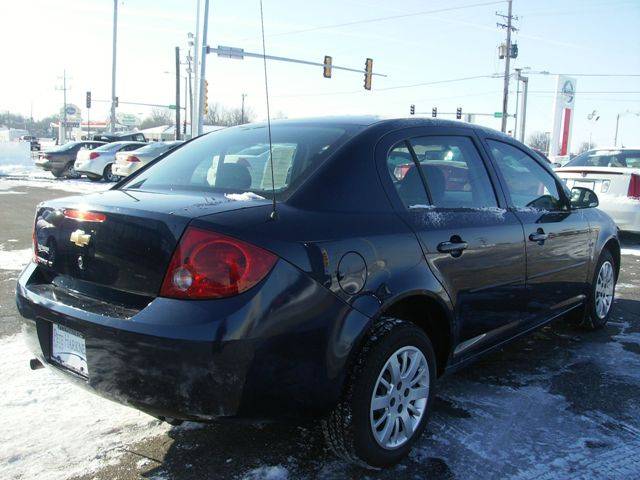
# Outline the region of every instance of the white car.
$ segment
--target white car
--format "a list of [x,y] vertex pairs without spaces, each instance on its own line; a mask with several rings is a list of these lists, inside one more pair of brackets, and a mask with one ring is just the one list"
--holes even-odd
[[131,174],[161,155],[168,151],[173,149],[183,143],[183,141],[169,141],[165,142],[153,142],[147,143],[143,146],[135,150],[129,151],[122,150],[116,154],[112,170],[114,174],[120,177],[125,177]]
[[599,199],[599,207],[613,218],[620,230],[625,231],[640,233],[640,148],[607,148],[590,150],[577,156],[563,166],[555,169],[559,177],[571,188],[575,186],[589,188],[597,194]]
[[115,157],[117,152],[135,150],[147,144],[146,143],[135,141],[120,141],[106,144],[92,150],[82,150],[78,152],[74,166],[75,171],[79,174],[86,175],[91,181],[99,181],[104,178],[106,181],[113,182],[118,180],[119,176],[112,171],[112,166],[115,161]]

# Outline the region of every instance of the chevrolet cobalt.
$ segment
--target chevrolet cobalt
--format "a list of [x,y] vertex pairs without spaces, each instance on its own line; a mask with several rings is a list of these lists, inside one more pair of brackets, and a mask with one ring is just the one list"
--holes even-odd
[[357,117],[281,121],[273,123],[270,143],[266,124],[252,124],[226,129],[197,138],[144,166],[108,191],[47,201],[38,206],[34,226],[34,258],[18,279],[17,303],[34,357],[32,367],[47,366],[99,394],[168,421],[211,421],[219,417],[254,418],[318,418],[330,448],[339,456],[362,466],[387,467],[401,460],[424,431],[433,402],[436,379],[557,318],[566,316],[588,330],[602,327],[610,317],[621,252],[614,222],[598,208],[597,195],[587,188],[567,189],[545,162],[524,145],[500,133],[464,123],[419,119],[383,120]]

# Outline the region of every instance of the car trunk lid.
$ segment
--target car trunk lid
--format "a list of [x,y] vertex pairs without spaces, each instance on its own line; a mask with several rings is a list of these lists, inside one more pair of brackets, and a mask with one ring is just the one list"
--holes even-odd
[[200,216],[268,204],[268,200],[247,195],[219,194],[188,194],[141,192],[122,190],[111,190],[86,196],[70,197],[46,202],[37,209],[34,232],[34,241],[39,264],[57,284],[86,295],[99,295],[102,299],[118,298],[120,303],[140,303],[140,297],[156,297],[159,290],[168,264],[179,239],[191,220]]
[[573,167],[562,167],[555,170],[559,177],[564,180],[568,188],[579,187],[585,187],[591,189],[598,195],[619,196],[626,196],[627,194],[632,174],[640,174],[640,169],[624,167],[596,167],[577,166]]

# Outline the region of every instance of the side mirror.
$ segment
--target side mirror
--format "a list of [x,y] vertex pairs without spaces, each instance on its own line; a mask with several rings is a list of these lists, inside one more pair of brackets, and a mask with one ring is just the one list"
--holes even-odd
[[582,187],[573,187],[571,190],[571,208],[574,209],[595,208],[599,205],[599,201],[597,195],[590,189]]

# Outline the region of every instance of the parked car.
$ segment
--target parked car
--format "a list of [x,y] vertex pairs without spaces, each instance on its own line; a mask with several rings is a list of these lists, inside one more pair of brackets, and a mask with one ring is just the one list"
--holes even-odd
[[30,144],[30,150],[33,151],[38,151],[42,148],[37,137],[30,135],[25,135],[21,137],[20,136],[20,140],[29,142]]
[[135,150],[129,151],[121,151],[116,154],[116,160],[113,166],[113,173],[120,177],[125,177],[129,175],[156,158],[183,143],[183,141],[168,141],[166,142],[151,142]]
[[86,175],[90,180],[95,181],[105,180],[109,182],[114,182],[119,179],[118,175],[114,173],[112,167],[115,161],[115,157],[118,152],[128,152],[137,149],[146,144],[141,142],[125,141],[119,141],[105,144],[92,151],[80,151],[77,156],[74,166],[77,173],[81,175]]
[[[261,171],[238,161],[238,154],[268,139],[266,124],[243,125],[198,137],[105,192],[46,201],[36,208],[33,260],[17,280],[17,303],[36,366],[47,365],[92,391],[174,423],[184,420],[209,421],[219,417],[320,418],[327,443],[338,456],[363,466],[386,467],[400,461],[423,432],[433,405],[436,379],[565,314],[586,329],[601,328],[609,319],[620,263],[620,247],[614,222],[597,207],[597,195],[585,188],[567,189],[546,163],[524,145],[499,132],[459,122],[427,119],[382,120],[366,117],[274,121],[271,129],[273,157]],[[393,173],[409,154],[411,167],[400,179]],[[456,180],[448,183],[442,167],[452,161]]]
[[35,162],[36,166],[50,172],[57,178],[61,177],[76,178],[78,175],[74,168],[74,162],[79,151],[90,151],[105,144],[104,142],[94,141],[73,141],[47,150],[41,153],[39,157]]
[[108,143],[122,141],[128,141],[147,142],[147,140],[143,133],[139,132],[117,132],[115,133],[107,133],[97,134],[93,135],[93,140],[102,141]]
[[566,183],[568,187],[579,186],[590,188],[598,194],[600,201],[599,207],[613,218],[620,230],[640,233],[640,149],[634,148],[622,148],[615,147],[594,149],[575,157],[564,166],[556,169],[556,173]]

